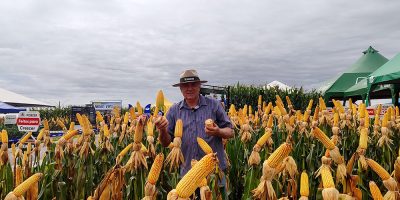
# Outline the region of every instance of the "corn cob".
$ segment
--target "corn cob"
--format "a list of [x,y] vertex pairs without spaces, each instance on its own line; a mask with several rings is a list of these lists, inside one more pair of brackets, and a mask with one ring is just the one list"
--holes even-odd
[[380,178],[385,181],[386,180],[390,178],[391,177],[389,173],[380,165],[376,162],[374,160],[370,159],[367,158],[366,161],[369,167],[371,167],[374,172],[377,173]]
[[143,114],[143,110],[142,106],[141,106],[139,101],[137,101],[136,106],[137,112],[139,116]]
[[27,190],[42,178],[43,174],[41,173],[37,173],[33,175],[26,180],[15,188],[13,191],[13,194],[18,197],[22,196]]
[[272,168],[274,168],[283,161],[284,158],[288,156],[292,149],[290,144],[288,143],[283,143],[268,157],[267,161],[268,165]]
[[262,95],[259,95],[258,98],[258,105],[261,106],[262,102]]
[[267,124],[267,128],[272,128],[273,124],[273,116],[271,115],[270,114],[268,120]]
[[21,144],[23,144],[31,137],[32,133],[33,132],[28,132],[23,138],[22,136],[22,140],[21,138],[19,142]]
[[119,156],[116,156],[121,158],[125,156],[132,147],[132,143],[131,143],[125,147],[118,155]]
[[387,110],[388,116],[388,120],[390,120],[392,116],[393,113],[392,110],[393,112],[392,107],[389,107]]
[[180,119],[179,118],[176,122],[174,136],[177,137],[182,137],[183,133],[183,121]]
[[124,116],[123,124],[128,124],[129,116],[129,112],[126,112]]
[[370,181],[369,184],[370,191],[372,196],[374,200],[383,200],[383,196],[382,196],[381,192],[378,187],[374,181]]
[[147,135],[149,136],[153,136],[154,134],[154,126],[152,121],[150,119],[147,124]]
[[249,115],[253,114],[253,110],[251,105],[249,105],[248,108],[248,113]]
[[179,182],[176,187],[176,191],[179,197],[182,198],[188,198],[192,195],[199,185],[203,179],[213,171],[217,162],[216,154],[207,154],[191,169],[187,172],[187,173]]
[[148,178],[148,182],[152,184],[153,185],[155,185],[159,177],[159,175],[161,171],[163,164],[164,156],[161,152],[160,154],[157,154],[157,156],[155,158],[151,168],[149,172]]
[[364,126],[365,128],[369,128],[370,124],[370,120],[368,111],[366,109],[365,112],[365,117]]
[[69,131],[68,133],[61,137],[64,138],[66,140],[68,140],[75,136],[78,132],[78,130],[72,130],[74,131]]
[[71,122],[69,127],[69,131],[70,131],[74,130],[75,122]]
[[43,138],[45,131],[44,127],[43,129],[40,130],[38,135],[36,139],[36,140],[40,140],[39,141]]
[[208,143],[201,138],[199,137],[197,137],[197,140],[198,144],[205,154],[213,153],[213,152],[212,148],[208,145]]
[[279,104],[284,105],[282,100],[279,95],[276,95],[276,100]]
[[398,117],[400,113],[399,112],[399,107],[397,106],[396,105],[395,110],[396,117]]
[[303,196],[308,197],[309,195],[309,183],[308,176],[306,172],[307,171],[303,171],[301,175],[301,177],[300,182],[301,180],[300,189],[300,195]]
[[48,121],[46,118],[44,121],[43,119],[43,125],[45,130],[49,130],[49,126]]
[[303,121],[306,122],[308,122],[310,115],[309,116],[310,113],[306,110],[304,113],[303,117]]
[[110,132],[107,124],[104,124],[103,128],[104,134],[105,137],[109,137],[110,136]]
[[264,111],[265,114],[269,114],[272,108],[272,102],[269,102],[265,110]]
[[2,143],[8,143],[8,135],[7,130],[3,129],[5,130],[2,130],[1,135],[1,139]]
[[139,119],[136,125],[135,129],[134,138],[134,142],[137,143],[141,143],[143,135],[143,129],[144,129],[142,120],[140,119]]
[[319,106],[317,105],[314,111],[313,120],[313,121],[317,121],[318,119],[319,110]]
[[321,170],[321,174],[323,185],[323,186],[325,189],[329,188],[333,188],[335,187],[332,176],[331,172],[329,167],[322,167]]
[[387,127],[389,116],[388,118],[388,114],[387,111],[384,115],[383,119],[382,120],[382,125],[380,126],[384,127]]
[[309,103],[307,107],[307,110],[311,110],[313,103],[313,99],[310,99]]
[[162,91],[163,90],[159,90],[157,94],[156,101],[156,107],[161,111],[163,110],[164,106],[164,95]]
[[284,105],[278,102],[276,102],[278,108],[281,114],[282,115],[286,115],[287,114],[286,109],[282,106]]
[[60,126],[64,131],[66,128],[66,127],[64,123],[59,119],[57,119],[57,123],[59,127]]
[[365,104],[361,103],[359,109],[359,114],[360,118],[364,118],[365,116]]
[[258,139],[257,144],[258,146],[262,147],[271,136],[272,135],[272,131],[269,131],[265,130],[265,133]]
[[333,125],[333,127],[338,127],[339,125],[339,115],[336,111],[334,114]]
[[326,148],[330,150],[334,149],[335,147],[334,143],[330,140],[326,134],[317,127],[313,129],[314,136],[320,140],[323,144],[325,147]]
[[319,103],[321,110],[326,110],[326,105],[322,97],[319,97]]
[[362,149],[367,149],[368,139],[368,133],[366,128],[362,128],[361,130],[359,142],[359,147]]
[[288,96],[284,97],[286,98],[286,101],[289,107],[290,104],[292,106],[293,105],[289,97]]
[[247,116],[248,114],[248,106],[246,103],[243,108],[243,112],[242,110],[244,116]]

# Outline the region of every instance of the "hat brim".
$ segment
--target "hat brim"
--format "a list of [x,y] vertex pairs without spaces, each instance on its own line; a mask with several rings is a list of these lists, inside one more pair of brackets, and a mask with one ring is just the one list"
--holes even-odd
[[182,84],[196,82],[205,83],[209,81],[203,80],[196,80],[194,81],[189,81],[177,83],[172,85],[174,87],[178,87]]

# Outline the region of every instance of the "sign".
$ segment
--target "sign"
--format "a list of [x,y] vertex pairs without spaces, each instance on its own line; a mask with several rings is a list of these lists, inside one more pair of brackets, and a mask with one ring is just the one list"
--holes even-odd
[[19,112],[16,124],[17,124],[18,128],[19,131],[26,132],[35,132],[38,130],[40,123],[40,115],[38,111],[23,111]]
[[[372,106],[366,108],[370,117],[374,118],[376,113],[375,112],[376,109],[378,108],[379,104]],[[395,105],[391,104],[381,104],[382,108],[380,114],[379,112],[379,117],[382,118],[388,109],[389,107],[393,107]]]
[[122,108],[122,101],[92,101],[93,106],[96,111],[109,111],[113,110],[114,107],[117,106],[120,108]]
[[4,124],[16,124],[17,120],[17,115],[19,114],[7,114],[6,113],[5,118]]

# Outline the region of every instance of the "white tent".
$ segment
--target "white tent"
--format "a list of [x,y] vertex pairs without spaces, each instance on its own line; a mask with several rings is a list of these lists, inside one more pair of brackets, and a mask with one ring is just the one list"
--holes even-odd
[[0,102],[3,102],[16,107],[53,107],[50,104],[33,99],[16,93],[0,88]]
[[266,85],[267,88],[276,87],[277,87],[282,90],[289,90],[293,88],[283,83],[276,80],[275,80]]

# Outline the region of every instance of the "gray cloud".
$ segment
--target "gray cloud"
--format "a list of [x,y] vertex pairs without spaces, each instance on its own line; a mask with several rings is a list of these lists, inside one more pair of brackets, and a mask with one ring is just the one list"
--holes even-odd
[[369,45],[373,46],[389,59],[399,52],[400,17],[397,9],[400,5],[398,1],[317,1],[227,1],[188,1],[182,0],[160,1],[84,1],[18,0],[0,2],[0,87],[43,101],[55,104],[60,100],[63,105],[76,104],[84,104],[97,99],[122,99],[125,104],[139,101],[143,104],[154,102],[157,90],[163,89],[167,97],[176,102],[181,98],[179,90],[170,86],[178,80],[179,72],[190,67],[198,69],[201,78],[209,80],[210,84],[225,85],[238,83],[262,84],[277,80],[290,85],[303,86],[308,89],[318,87],[320,83],[333,77],[342,72],[357,60]]

